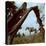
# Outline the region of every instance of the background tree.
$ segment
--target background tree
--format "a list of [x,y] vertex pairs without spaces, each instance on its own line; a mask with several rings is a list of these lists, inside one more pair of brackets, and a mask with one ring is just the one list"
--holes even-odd
[[16,35],[19,37],[21,36],[20,32]]
[[35,33],[37,33],[37,29],[34,29]]
[[25,31],[26,30],[28,29],[29,31],[29,27],[26,27]]
[[23,35],[24,36],[25,36],[24,32]]

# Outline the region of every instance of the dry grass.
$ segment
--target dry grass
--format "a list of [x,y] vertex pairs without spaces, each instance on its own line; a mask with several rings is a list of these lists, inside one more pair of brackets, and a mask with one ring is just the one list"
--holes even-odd
[[13,44],[18,44],[29,43],[40,43],[45,42],[45,38],[44,40],[43,35],[42,33],[37,33],[39,34],[36,34],[32,36],[28,36],[18,37],[14,37],[13,42]]

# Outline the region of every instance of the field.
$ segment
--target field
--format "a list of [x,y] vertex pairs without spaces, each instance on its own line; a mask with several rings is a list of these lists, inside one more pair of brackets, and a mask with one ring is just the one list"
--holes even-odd
[[31,43],[41,43],[45,42],[45,39],[42,33],[36,33],[35,35],[29,36],[25,36],[17,37],[19,36],[15,37],[14,36],[13,43],[14,44],[20,44]]

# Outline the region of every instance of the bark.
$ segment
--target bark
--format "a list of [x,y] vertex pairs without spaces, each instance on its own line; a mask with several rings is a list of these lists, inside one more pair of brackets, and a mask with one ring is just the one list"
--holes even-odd
[[14,25],[11,31],[11,32],[8,33],[12,35],[11,36],[10,44],[12,44],[13,39],[16,34],[21,26],[28,15],[31,10],[31,9],[27,10],[26,9],[26,13],[18,23]]

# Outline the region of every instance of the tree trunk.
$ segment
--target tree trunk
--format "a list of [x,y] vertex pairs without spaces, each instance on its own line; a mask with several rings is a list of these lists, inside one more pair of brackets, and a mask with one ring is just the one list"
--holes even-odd
[[26,12],[24,16],[22,18],[18,23],[14,25],[11,31],[11,32],[8,33],[12,35],[11,36],[10,44],[12,44],[13,39],[16,34],[21,26],[28,15],[31,10],[31,9],[27,10],[26,11]]

